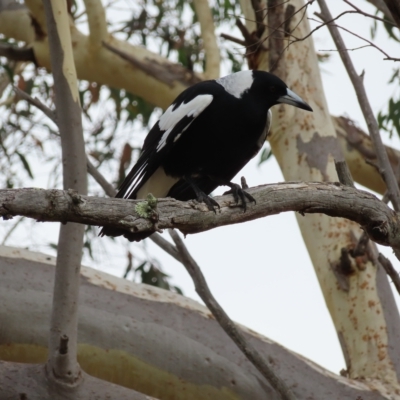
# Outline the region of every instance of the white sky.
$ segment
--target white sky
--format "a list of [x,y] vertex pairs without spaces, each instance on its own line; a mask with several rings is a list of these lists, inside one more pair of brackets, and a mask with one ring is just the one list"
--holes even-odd
[[[185,243],[201,267],[214,294],[231,318],[305,356],[337,374],[345,366],[337,337],[301,236],[293,213],[285,213],[240,225],[226,227],[187,237]],[[348,115],[362,127],[366,128],[354,91],[337,53],[332,51],[330,61],[322,65],[322,75],[326,96],[331,113],[335,115]],[[364,81],[375,114],[384,107],[394,88],[386,85],[396,64],[391,61],[383,61],[383,56],[376,50],[368,48],[350,52],[356,67],[360,73],[365,69]],[[172,283],[182,288],[186,296],[198,299],[189,276],[181,265],[149,241],[148,252],[160,261],[165,272],[172,276]],[[282,181],[282,175],[274,158],[258,168],[256,158],[240,172],[251,186]],[[113,246],[108,254],[102,249],[103,241],[95,245],[101,256],[100,269],[122,277],[126,264],[126,253]],[[350,15],[340,20],[340,24],[357,28],[357,33],[369,39],[372,21],[362,16]],[[315,47],[321,51],[335,48],[326,29],[322,28],[314,35]],[[378,43],[395,57],[398,51],[393,41],[389,41],[382,28],[378,36]],[[350,9],[345,3],[336,0],[328,2],[333,15],[337,15],[342,9]],[[44,231],[48,241],[56,236],[58,231],[56,224],[47,224]],[[343,33],[348,48],[365,44]],[[373,14],[373,8],[364,1],[354,0],[354,4]],[[6,244],[20,246],[22,241],[15,234]],[[396,269],[399,263],[391,256],[390,249],[381,249],[385,254],[390,255]],[[392,146],[400,147],[397,139],[390,142]],[[311,10],[318,11],[318,6],[314,5]],[[84,260],[85,264],[94,264],[89,260]],[[36,248],[41,249],[38,238]],[[131,246],[124,240],[124,247]],[[41,250],[54,253],[47,248]]]

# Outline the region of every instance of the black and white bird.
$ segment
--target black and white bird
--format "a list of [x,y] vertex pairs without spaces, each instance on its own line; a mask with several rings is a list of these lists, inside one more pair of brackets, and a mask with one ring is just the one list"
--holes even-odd
[[[312,111],[311,107],[302,99],[287,87],[281,79],[267,72],[246,70],[214,80],[200,82],[185,90],[179,95],[148,133],[138,160],[121,185],[116,197],[127,199],[143,199],[150,193],[157,198],[170,197],[183,201],[194,199],[206,203],[211,211],[220,205],[208,195],[217,187],[223,185],[230,187],[236,201],[241,201],[241,206],[246,210],[246,199],[255,200],[238,185],[231,182],[234,176],[259,152],[266,138],[271,122],[270,107],[283,102],[305,110]],[[104,227],[99,235],[116,236],[124,235],[129,241],[139,241],[151,234],[146,232],[136,233],[117,228]]]

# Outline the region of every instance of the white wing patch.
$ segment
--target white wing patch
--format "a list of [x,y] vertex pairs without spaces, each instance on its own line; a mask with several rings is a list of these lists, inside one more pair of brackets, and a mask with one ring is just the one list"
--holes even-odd
[[[202,94],[204,95],[199,95],[187,103],[182,103],[173,111],[174,105],[173,103],[160,118],[159,123],[160,130],[165,131],[161,138],[161,139],[157,146],[157,151],[160,151],[166,144],[167,139],[169,135],[178,122],[185,117],[190,117],[197,118],[206,107],[212,102],[213,98],[212,94]],[[187,127],[184,128],[181,133],[184,132],[193,121],[193,119]],[[174,141],[180,136],[179,134]]]
[[179,178],[175,178],[167,175],[164,170],[163,167],[159,167],[146,181],[140,189],[138,190],[136,198],[139,199],[144,199],[150,193],[157,198],[161,198],[166,197],[169,191],[175,183],[179,181]]
[[252,86],[254,78],[253,77],[253,71],[249,70],[246,71],[242,71],[220,78],[215,81],[223,86],[226,91],[232,95],[237,98],[241,98],[241,95]]

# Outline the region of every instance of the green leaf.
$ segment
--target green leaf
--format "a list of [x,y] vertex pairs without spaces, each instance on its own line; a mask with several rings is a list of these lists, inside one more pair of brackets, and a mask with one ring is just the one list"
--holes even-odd
[[258,166],[259,166],[268,160],[272,155],[272,151],[270,147],[266,147],[262,150],[258,164]]
[[31,179],[34,179],[34,177],[31,170],[30,166],[24,155],[23,155],[17,151],[16,152],[16,153],[19,157],[24,167],[28,174]]

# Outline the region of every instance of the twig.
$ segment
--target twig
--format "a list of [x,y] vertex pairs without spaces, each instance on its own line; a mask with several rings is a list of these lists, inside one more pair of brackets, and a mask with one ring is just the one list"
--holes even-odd
[[13,225],[10,229],[6,234],[3,239],[1,243],[1,245],[5,245],[5,244],[8,239],[18,226],[24,219],[26,217],[21,216]]
[[191,256],[178,233],[170,229],[169,233],[175,243],[181,258],[181,262],[185,267],[190,275],[194,283],[196,291],[207,306],[226,333],[234,342],[249,360],[260,372],[267,380],[274,389],[281,395],[283,400],[296,400],[295,396],[287,386],[275,373],[273,369],[261,358],[259,354],[239,330],[213,296],[208,286],[204,276],[195,260]]
[[13,89],[16,93],[20,97],[36,107],[44,113],[50,120],[56,124],[57,124],[57,122],[56,113],[53,111],[38,99],[36,98],[31,97],[29,94],[15,86],[13,86]]
[[246,42],[243,40],[232,36],[224,33],[221,33],[220,36],[225,39],[231,41],[244,47],[245,45],[246,47]]
[[347,165],[346,161],[336,161],[335,159],[335,165],[339,180],[341,184],[351,187],[355,187],[353,179],[350,171]]
[[[396,211],[400,211],[400,194],[398,184],[390,164],[388,156],[386,152],[379,133],[379,128],[367,96],[362,80],[357,74],[350,57],[348,53],[344,51],[345,45],[337,27],[328,22],[328,28],[355,89],[359,103],[365,118],[372,141],[373,142],[379,164],[383,172],[393,206]],[[328,21],[332,19],[330,12],[326,4],[325,0],[318,0],[320,7],[323,21]]]
[[[352,51],[367,47],[372,47],[376,49],[380,52],[385,56],[384,60],[399,61],[400,61],[400,58],[396,58],[392,57],[382,49],[369,40],[349,30],[348,29],[336,24],[331,25],[341,29],[358,38],[368,43],[368,45],[362,46],[355,48],[350,49],[346,48],[342,49],[337,49],[336,51],[344,50],[351,51]],[[314,14],[320,18],[322,19],[322,17],[320,13],[315,12]],[[320,51],[334,51],[332,50],[325,50],[321,49]]]
[[400,295],[400,278],[399,274],[394,268],[392,264],[389,259],[385,257],[382,253],[379,253],[378,260],[380,263],[392,280],[394,285],[395,285],[397,291]]
[[363,15],[376,20],[396,26],[396,25],[393,20],[390,20],[378,17],[378,16],[364,12],[364,11],[357,7],[349,1],[347,0],[342,0],[356,10],[359,14]]

